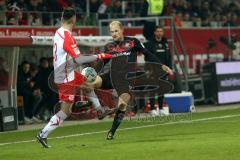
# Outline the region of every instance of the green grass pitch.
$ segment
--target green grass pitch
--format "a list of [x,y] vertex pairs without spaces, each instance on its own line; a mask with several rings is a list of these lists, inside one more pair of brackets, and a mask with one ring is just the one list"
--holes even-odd
[[52,147],[48,149],[43,148],[35,141],[35,137],[39,130],[35,130],[16,132],[8,132],[0,133],[0,160],[55,160],[59,159],[64,160],[148,160],[224,160],[240,160],[240,109],[231,109],[222,111],[199,113],[192,113],[192,120],[185,120],[184,122],[179,120],[173,120],[164,121],[156,119],[144,120],[125,120],[122,124],[119,131],[117,132],[114,140],[110,141],[105,140],[106,132],[112,124],[108,121],[89,124],[83,124],[72,126],[61,127],[56,130],[49,137],[49,143]]

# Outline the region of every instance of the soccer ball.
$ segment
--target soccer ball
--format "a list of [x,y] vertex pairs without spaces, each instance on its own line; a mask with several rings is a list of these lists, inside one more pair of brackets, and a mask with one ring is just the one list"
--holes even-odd
[[85,68],[81,71],[81,73],[84,77],[85,75],[85,77],[88,83],[89,82],[94,82],[97,76],[97,73],[94,68],[90,67],[87,67]]

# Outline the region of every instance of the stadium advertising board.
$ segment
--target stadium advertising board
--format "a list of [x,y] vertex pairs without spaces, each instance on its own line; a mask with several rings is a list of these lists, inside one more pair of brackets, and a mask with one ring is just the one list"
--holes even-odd
[[237,66],[240,66],[240,62],[238,61],[234,61],[236,62],[217,62],[215,68],[216,66],[216,71],[217,85],[218,83],[217,90],[218,90],[217,93],[218,103],[220,104],[231,103],[240,102],[240,68]]

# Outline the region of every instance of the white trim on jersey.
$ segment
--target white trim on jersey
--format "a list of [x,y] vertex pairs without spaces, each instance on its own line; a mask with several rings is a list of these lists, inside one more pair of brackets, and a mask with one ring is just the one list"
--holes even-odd
[[[54,38],[54,46],[53,50],[54,62],[54,79],[55,83],[60,84],[69,82],[73,80],[74,80],[74,63],[73,58],[71,54],[64,50],[65,45],[72,45],[76,44],[75,41],[71,35],[71,32],[61,27],[56,32]],[[67,46],[70,48],[73,46]],[[67,41],[72,41],[68,43]],[[77,47],[78,46],[74,47],[77,48]],[[78,55],[80,53],[79,51]],[[70,40],[69,38],[70,36]]]

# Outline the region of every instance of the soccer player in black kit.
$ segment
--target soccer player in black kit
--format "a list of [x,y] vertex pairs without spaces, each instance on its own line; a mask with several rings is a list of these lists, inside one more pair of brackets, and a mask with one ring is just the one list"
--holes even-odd
[[[129,75],[129,71],[133,71],[133,65],[130,64],[137,61],[137,56],[138,52],[143,53],[145,57],[145,61],[154,62],[159,63],[156,57],[148,51],[145,48],[136,38],[126,37],[123,34],[123,28],[122,24],[118,21],[112,21],[109,25],[109,30],[111,37],[112,35],[113,42],[108,43],[105,47],[105,52],[113,55],[113,57],[109,63],[111,67],[109,72],[108,72],[99,76],[102,78],[102,87],[100,88],[106,89],[110,89],[114,88],[117,92],[119,97],[118,103],[116,109],[116,113],[113,121],[112,126],[107,135],[107,140],[113,139],[114,134],[121,123],[123,119],[128,105],[131,99],[133,99],[133,94],[131,91],[131,86],[126,75]],[[158,64],[158,68],[159,67],[163,69],[161,70],[167,74],[172,74],[172,70],[168,67],[166,65]],[[163,92],[169,92],[173,89],[172,85],[167,82],[162,82],[166,85],[162,87]]]

